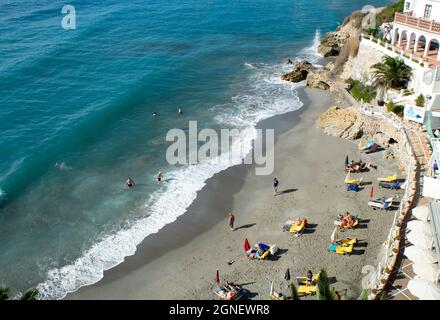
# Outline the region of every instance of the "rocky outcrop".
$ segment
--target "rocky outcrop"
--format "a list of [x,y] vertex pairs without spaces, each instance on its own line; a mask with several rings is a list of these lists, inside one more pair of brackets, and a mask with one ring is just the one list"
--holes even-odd
[[302,60],[294,65],[294,70],[282,76],[282,80],[284,80],[297,83],[306,79],[310,71],[314,69],[313,65],[307,61],[306,60]]
[[343,31],[338,31],[336,32],[328,32],[325,36],[321,43],[318,47],[318,52],[325,57],[334,56],[338,56],[342,48],[350,36],[350,34]]
[[361,137],[363,133],[362,129],[363,123],[359,114],[355,107],[341,109],[337,107],[331,107],[318,118],[316,122],[316,127],[323,129],[326,134],[338,137],[352,140],[357,139]]
[[327,90],[331,87],[330,86],[328,78],[327,71],[322,69],[315,69],[317,70],[310,71],[307,77],[307,86],[310,86],[311,88],[315,88],[323,90]]

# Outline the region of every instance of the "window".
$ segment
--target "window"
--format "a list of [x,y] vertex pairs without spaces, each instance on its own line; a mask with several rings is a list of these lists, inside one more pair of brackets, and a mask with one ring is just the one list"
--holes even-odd
[[411,3],[408,1],[406,1],[405,4],[405,11],[409,11],[411,6]]
[[424,18],[429,18],[431,17],[432,5],[426,5],[425,7]]

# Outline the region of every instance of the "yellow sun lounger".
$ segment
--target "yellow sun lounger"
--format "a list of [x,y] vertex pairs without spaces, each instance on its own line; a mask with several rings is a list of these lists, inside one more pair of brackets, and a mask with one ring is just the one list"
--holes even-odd
[[397,180],[397,175],[390,175],[392,176],[388,176],[385,178],[378,178],[378,181],[383,182],[393,182]]
[[[297,281],[298,284],[303,285],[307,285],[307,277],[296,277]],[[312,279],[312,281],[316,282],[318,280],[319,274],[313,274]]]
[[290,229],[290,233],[299,233],[303,231],[305,227],[305,220],[302,220],[293,224],[292,225]]
[[299,287],[298,285],[297,291],[300,296],[309,295],[317,294],[316,293],[316,286],[314,285],[300,285]]
[[345,245],[337,246],[335,252],[338,254],[343,254],[341,255],[347,254],[351,254],[353,249],[353,244],[349,244],[351,245]]
[[357,238],[352,238],[354,239],[345,239],[341,240],[341,246],[347,246],[352,245],[357,243]]

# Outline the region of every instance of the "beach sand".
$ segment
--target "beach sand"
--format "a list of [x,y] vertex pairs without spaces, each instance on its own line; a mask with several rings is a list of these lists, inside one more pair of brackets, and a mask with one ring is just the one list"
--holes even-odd
[[[357,143],[328,136],[315,127],[315,121],[333,102],[330,93],[306,88],[299,91],[305,106],[297,111],[271,118],[260,123],[259,127],[276,128],[275,169],[273,175],[256,177],[253,165],[241,165],[229,168],[209,179],[185,214],[153,235],[148,236],[139,247],[135,255],[127,258],[123,263],[105,272],[102,280],[95,284],[68,295],[66,299],[217,299],[212,290],[215,284],[215,273],[219,270],[221,282],[230,281],[241,284],[250,291],[253,299],[268,299],[270,284],[274,281],[275,290],[287,293],[288,282],[283,279],[288,267],[292,277],[303,275],[310,269],[317,274],[323,267],[334,281],[332,285],[339,290],[348,289],[348,297],[357,298],[361,291],[362,268],[366,265],[376,265],[378,255],[391,227],[395,211],[374,211],[367,206],[370,192],[370,185],[360,192],[347,192],[344,183],[344,160],[347,153],[351,159],[371,160],[379,166],[377,171],[353,175],[373,184],[375,188],[375,197],[402,194],[401,191],[378,190],[377,177],[399,172],[397,162],[382,159],[382,152],[362,157],[357,150]],[[336,215],[348,211],[366,221],[360,228],[340,233],[340,237],[356,237],[362,241],[351,256],[338,255],[327,251]],[[243,242],[246,237],[252,245],[257,242],[278,245],[280,253],[275,260],[248,261],[243,250]],[[316,227],[312,231],[297,238],[282,230],[283,223],[297,216],[307,216],[308,222]],[[237,230],[233,232],[228,229],[227,215],[231,210],[235,213]],[[275,175],[280,181],[279,191],[286,191],[273,197],[272,180]]]

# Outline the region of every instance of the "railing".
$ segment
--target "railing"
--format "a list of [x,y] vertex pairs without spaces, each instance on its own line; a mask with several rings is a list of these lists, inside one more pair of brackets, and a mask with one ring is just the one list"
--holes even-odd
[[[369,35],[362,34],[362,41],[370,42],[369,43],[370,46],[375,46],[375,48],[385,54],[389,55],[393,57],[397,57],[399,56],[404,59],[408,59],[409,61],[414,63],[423,67],[425,63],[431,61],[427,58],[421,58],[417,57],[410,53],[389,43]],[[414,67],[417,65],[413,65]]]
[[392,270],[395,268],[401,242],[399,236],[401,232],[402,222],[410,211],[412,207],[417,185],[416,174],[418,168],[418,164],[404,126],[398,118],[389,114],[383,113],[383,108],[360,106],[360,110],[366,115],[384,119],[400,131],[400,141],[403,141],[404,148],[400,151],[401,162],[408,162],[406,170],[407,173],[405,191],[403,195],[399,206],[399,210],[395,213],[392,225],[386,241],[384,242],[385,250],[385,254],[377,266],[375,284],[370,286],[371,293],[368,299],[377,299],[381,293],[385,291],[385,287],[389,280]]
[[440,34],[440,23],[430,20],[427,19],[414,17],[407,14],[400,13],[396,13],[395,15],[394,22],[395,22],[426,31]]

